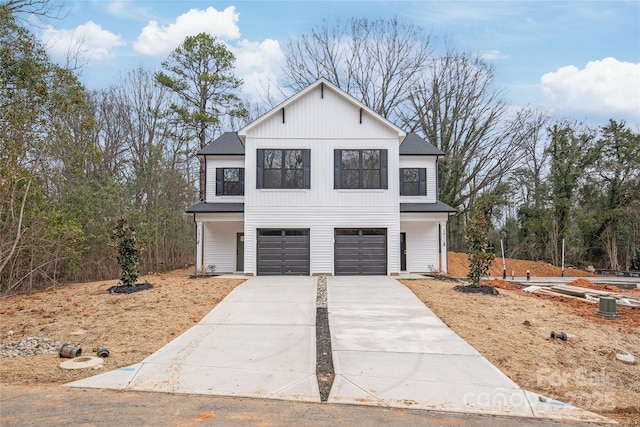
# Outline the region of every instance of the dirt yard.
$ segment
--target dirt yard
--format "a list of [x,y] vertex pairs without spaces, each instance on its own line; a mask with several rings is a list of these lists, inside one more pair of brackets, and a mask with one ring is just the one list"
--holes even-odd
[[[508,277],[511,277],[512,273],[517,277],[522,277],[526,276],[526,271],[529,270],[531,277],[560,277],[563,269],[542,261],[528,261],[506,258],[505,263]],[[469,270],[469,262],[466,253],[448,252],[448,266],[449,274],[455,277],[467,277]],[[495,258],[489,271],[488,275],[492,277],[502,277],[503,271],[503,267],[502,258]],[[593,274],[582,270],[571,268],[565,268],[565,277],[584,277],[593,276]]]
[[[234,280],[211,278],[188,279],[193,269],[141,277],[141,281],[145,280],[153,284],[154,288],[130,294],[109,294],[107,289],[116,284],[117,280],[69,285],[26,296],[16,296],[0,300],[0,316],[2,320],[0,344],[22,341],[32,337],[82,345],[82,356],[95,356],[99,348],[107,348],[111,354],[104,361],[103,370],[112,370],[139,362],[195,324],[243,280]],[[59,367],[61,361],[57,353],[0,359],[0,381],[7,384],[41,384],[64,383],[94,375],[99,372],[85,369],[75,370],[64,370]]]
[[[596,317],[593,304],[550,296],[524,293],[516,284],[500,281],[492,282],[501,291],[499,296],[461,294],[452,289],[457,283],[424,279],[402,281],[456,332],[522,387],[613,418],[628,426],[637,425],[640,418],[640,316],[637,309],[620,310],[623,319],[609,321]],[[93,356],[100,347],[109,348],[110,356],[104,360],[103,372],[139,362],[196,323],[242,281],[216,278],[188,279],[193,270],[177,270],[172,272],[142,277],[154,285],[153,289],[130,294],[108,294],[107,289],[115,284],[116,280],[64,286],[30,295],[0,299],[0,346],[33,338],[82,344],[84,356]],[[33,387],[40,385],[61,384],[97,374],[95,370],[63,370],[58,366],[62,360],[54,353],[0,359],[0,381],[5,384]],[[616,352],[628,351],[637,358],[634,366],[615,360]],[[567,341],[550,338],[551,331],[561,331],[570,335]],[[552,275],[532,264],[527,267],[536,275]],[[636,297],[640,297],[640,291],[628,291]],[[503,269],[500,260],[497,276]]]

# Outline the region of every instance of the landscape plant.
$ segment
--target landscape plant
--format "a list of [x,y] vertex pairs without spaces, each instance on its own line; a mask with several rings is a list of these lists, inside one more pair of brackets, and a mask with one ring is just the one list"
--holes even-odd
[[468,279],[472,282],[471,286],[480,287],[480,279],[486,276],[493,261],[495,254],[491,251],[489,246],[488,235],[491,229],[491,224],[485,213],[478,209],[474,215],[468,222],[466,230],[467,256],[469,260],[469,270]]
[[144,248],[138,240],[134,229],[130,226],[125,218],[120,218],[113,229],[111,237],[114,243],[113,244],[117,251],[117,262],[122,271],[121,276],[121,284],[124,286],[135,286],[140,274],[140,254]]

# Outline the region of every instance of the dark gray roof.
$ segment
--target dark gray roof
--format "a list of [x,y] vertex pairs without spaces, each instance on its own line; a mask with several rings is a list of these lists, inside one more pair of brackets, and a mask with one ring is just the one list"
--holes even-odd
[[446,154],[440,150],[414,132],[408,133],[400,145],[399,152],[400,155],[418,155],[439,156],[443,156]]
[[197,155],[244,155],[245,151],[244,147],[236,132],[225,132],[198,152]]
[[186,213],[219,213],[240,212],[244,212],[244,203],[212,203],[200,202],[186,209]]
[[434,203],[400,203],[400,212],[444,212],[453,213],[458,212],[454,208],[442,202],[438,202]]

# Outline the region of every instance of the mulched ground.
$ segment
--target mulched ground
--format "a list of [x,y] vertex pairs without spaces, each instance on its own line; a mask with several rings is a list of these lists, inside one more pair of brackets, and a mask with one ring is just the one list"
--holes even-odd
[[469,294],[473,294],[496,295],[500,295],[496,288],[492,286],[482,285],[478,286],[472,285],[459,285],[452,288],[455,290],[462,293]]

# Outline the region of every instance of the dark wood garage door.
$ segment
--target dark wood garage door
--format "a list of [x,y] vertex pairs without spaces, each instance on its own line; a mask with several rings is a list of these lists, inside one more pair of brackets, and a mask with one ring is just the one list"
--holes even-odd
[[334,253],[335,275],[387,275],[387,246],[386,229],[335,229],[335,249]]
[[257,275],[310,275],[310,242],[308,229],[259,229],[257,240]]

